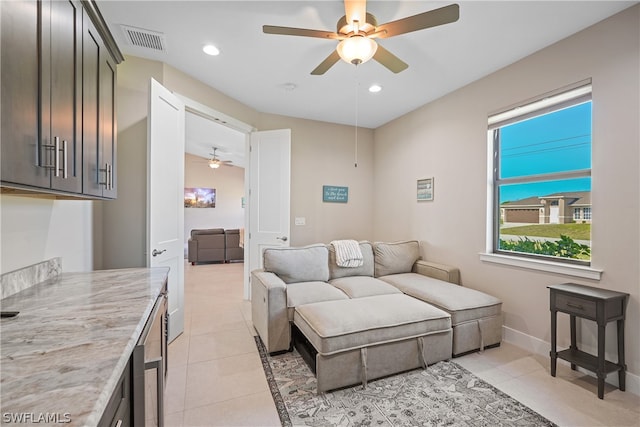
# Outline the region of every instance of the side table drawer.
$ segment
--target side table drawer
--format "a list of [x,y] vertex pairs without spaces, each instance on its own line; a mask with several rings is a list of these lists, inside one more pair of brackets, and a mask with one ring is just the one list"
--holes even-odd
[[596,319],[596,302],[591,300],[581,298],[576,296],[561,294],[557,294],[556,299],[556,307],[559,311],[580,316],[585,318]]

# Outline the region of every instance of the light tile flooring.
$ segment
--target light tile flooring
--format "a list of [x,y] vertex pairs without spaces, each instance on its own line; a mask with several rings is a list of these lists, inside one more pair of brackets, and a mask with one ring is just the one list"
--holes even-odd
[[[185,264],[185,332],[169,346],[169,371],[165,395],[165,424],[170,427],[177,426],[276,426],[280,424],[266,381],[254,342],[250,303],[243,300],[242,283],[243,267],[242,263],[195,265]],[[561,426],[640,426],[640,397],[606,386],[604,400],[598,399],[595,393],[596,384],[594,379],[559,364],[557,378],[550,377],[548,358],[532,354],[508,343],[503,343],[500,347],[454,359],[461,365]]]

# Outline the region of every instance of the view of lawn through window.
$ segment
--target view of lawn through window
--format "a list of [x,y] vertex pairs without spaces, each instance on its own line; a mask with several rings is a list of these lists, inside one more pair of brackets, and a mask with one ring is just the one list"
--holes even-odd
[[565,102],[556,106],[545,106],[545,110],[528,114],[519,121],[517,116],[503,124],[499,124],[490,129],[494,145],[494,251],[526,256],[547,257],[557,260],[585,264],[589,264],[591,257],[591,122],[592,106],[589,87],[588,96],[577,97],[573,102]]

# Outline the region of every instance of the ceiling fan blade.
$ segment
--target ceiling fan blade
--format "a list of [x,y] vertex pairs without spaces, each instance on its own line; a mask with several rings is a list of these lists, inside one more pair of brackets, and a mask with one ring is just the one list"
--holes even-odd
[[328,57],[311,72],[311,75],[322,75],[331,68],[334,64],[340,60],[340,56],[335,49]]
[[459,19],[459,8],[458,4],[453,4],[444,7],[380,25],[375,30],[382,33],[379,38],[386,38],[415,31],[437,26],[454,22]]
[[336,33],[331,32],[327,31],[297,28],[276,26],[264,25],[263,28],[263,32],[267,34],[287,35],[319,38],[332,39],[337,39],[342,37]]
[[408,65],[396,56],[383,47],[379,43],[375,54],[372,59],[374,59],[394,73],[398,73],[408,68]]
[[345,0],[345,16],[348,23],[351,24],[355,19],[359,22],[361,26],[366,23],[366,0]]

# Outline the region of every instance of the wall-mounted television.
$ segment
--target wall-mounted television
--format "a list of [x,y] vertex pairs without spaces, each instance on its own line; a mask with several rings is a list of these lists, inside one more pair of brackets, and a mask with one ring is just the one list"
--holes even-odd
[[216,189],[208,188],[184,188],[184,208],[215,208],[216,196]]

